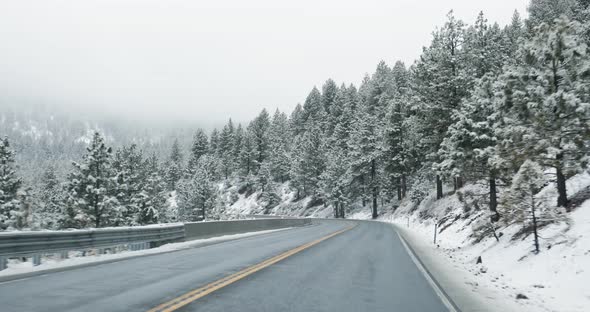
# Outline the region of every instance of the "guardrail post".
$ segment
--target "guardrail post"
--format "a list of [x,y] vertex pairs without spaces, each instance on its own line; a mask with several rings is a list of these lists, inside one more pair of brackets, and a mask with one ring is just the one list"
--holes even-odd
[[41,255],[39,254],[34,254],[32,257],[32,262],[33,266],[37,266],[41,264]]
[[0,256],[0,271],[6,269],[7,269],[7,258],[3,256]]

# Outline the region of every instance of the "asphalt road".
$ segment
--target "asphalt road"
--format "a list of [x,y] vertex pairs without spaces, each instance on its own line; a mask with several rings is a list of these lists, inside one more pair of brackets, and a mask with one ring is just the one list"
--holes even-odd
[[393,228],[386,224],[362,222],[320,221],[316,225],[265,234],[203,247],[143,257],[13,281],[0,284],[0,311],[146,311],[201,287],[252,267],[266,260],[355,225],[350,229],[291,255],[287,254],[279,261],[235,281],[224,287],[207,294],[178,309],[178,311],[415,311],[447,311],[444,305],[406,252]]

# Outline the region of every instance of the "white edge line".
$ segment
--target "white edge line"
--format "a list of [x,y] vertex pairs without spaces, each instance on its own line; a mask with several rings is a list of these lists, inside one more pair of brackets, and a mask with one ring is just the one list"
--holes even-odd
[[447,309],[451,312],[459,312],[451,302],[447,296],[442,290],[422,264],[417,258],[417,257],[414,253],[409,247],[402,235],[396,230],[396,232],[408,254],[412,260],[424,276],[437,295],[441,300]]

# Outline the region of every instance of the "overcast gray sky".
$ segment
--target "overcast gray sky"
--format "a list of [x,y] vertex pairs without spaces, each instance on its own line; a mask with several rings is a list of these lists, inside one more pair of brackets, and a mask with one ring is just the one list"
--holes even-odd
[[129,116],[203,122],[218,122],[231,117],[242,122],[254,116],[264,107],[272,111],[277,108],[289,112],[297,103],[302,102],[313,85],[320,86],[328,77],[340,82],[358,84],[365,73],[372,72],[380,59],[392,64],[398,59],[410,64],[419,56],[422,46],[429,44],[432,30],[443,23],[447,12],[453,8],[456,16],[471,24],[481,9],[489,20],[507,24],[516,8],[524,17],[528,0],[360,0],[356,1],[342,0],[222,0],[208,1],[186,0],[0,0],[0,100],[0,108],[8,101],[28,101],[58,104],[93,111],[102,111]]

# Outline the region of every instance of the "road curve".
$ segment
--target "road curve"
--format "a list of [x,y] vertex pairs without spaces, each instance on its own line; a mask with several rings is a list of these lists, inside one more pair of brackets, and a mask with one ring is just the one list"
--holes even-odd
[[174,309],[183,311],[448,311],[440,299],[407,253],[392,226],[382,223],[347,221],[315,221],[315,225],[260,235],[203,247],[143,257],[13,281],[0,284],[0,311],[146,311],[167,303],[174,303],[206,285],[223,286],[200,294]]

